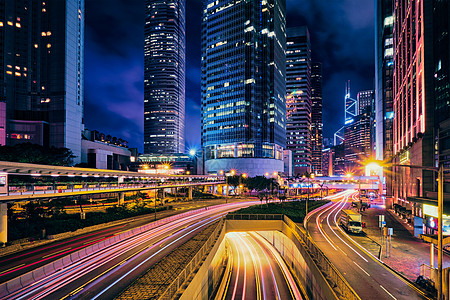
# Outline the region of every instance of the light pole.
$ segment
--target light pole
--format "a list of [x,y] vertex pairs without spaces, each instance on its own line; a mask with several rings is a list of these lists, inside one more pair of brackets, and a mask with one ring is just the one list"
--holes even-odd
[[[306,178],[307,178],[307,198],[305,208],[305,220],[306,220],[308,212],[308,208],[309,194],[310,182],[310,178],[314,179],[314,174],[311,174],[307,176],[304,175],[301,177]],[[306,231],[308,231],[306,224],[306,222],[304,222]]]

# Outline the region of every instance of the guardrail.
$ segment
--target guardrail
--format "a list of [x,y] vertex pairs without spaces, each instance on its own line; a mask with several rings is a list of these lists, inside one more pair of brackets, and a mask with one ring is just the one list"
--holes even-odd
[[205,180],[201,181],[170,181],[163,183],[92,183],[61,184],[49,185],[10,185],[8,188],[7,195],[42,194],[50,194],[83,191],[108,190],[138,188],[163,188],[166,186],[172,186],[176,185],[183,186],[187,186],[198,185],[217,184],[217,181],[208,181]]
[[185,283],[191,274],[197,269],[204,258],[209,252],[211,248],[214,244],[220,233],[223,228],[224,219],[220,219],[219,223],[211,235],[205,243],[193,258],[177,277],[169,286],[163,294],[158,298],[163,300],[168,299],[172,299],[176,295],[178,291]]
[[434,284],[435,283],[436,277],[437,269],[433,268],[428,265],[424,264],[423,263],[420,267],[420,275],[424,277],[423,278],[431,280]]
[[329,285],[336,287],[340,293],[340,298],[348,300],[360,300],[359,296],[356,293],[350,286],[348,283],[339,272],[332,264],[325,255],[308,235],[298,225],[288,218],[289,217],[284,216],[284,221],[288,226],[295,234],[293,235],[299,238],[300,242],[306,246],[306,249],[313,259],[327,280],[332,284]]
[[283,214],[227,214],[225,218],[228,220],[283,220]]

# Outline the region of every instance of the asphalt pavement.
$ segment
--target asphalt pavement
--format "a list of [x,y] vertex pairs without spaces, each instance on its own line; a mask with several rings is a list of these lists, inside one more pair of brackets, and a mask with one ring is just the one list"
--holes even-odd
[[358,295],[362,299],[427,299],[428,297],[409,282],[385,266],[373,255],[357,244],[353,238],[356,236],[347,233],[338,225],[340,209],[349,207],[352,200],[352,192],[347,192],[334,197],[332,205],[327,206],[311,215],[307,224],[310,235],[332,264],[338,269],[345,279]]

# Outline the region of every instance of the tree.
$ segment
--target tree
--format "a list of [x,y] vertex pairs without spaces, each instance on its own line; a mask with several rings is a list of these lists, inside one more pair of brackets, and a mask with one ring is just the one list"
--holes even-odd
[[25,143],[21,143],[13,146],[0,146],[0,160],[4,161],[8,161],[26,163],[44,164],[49,165],[70,166],[73,162],[73,158],[75,158],[71,150],[66,148],[46,147],[37,144]]

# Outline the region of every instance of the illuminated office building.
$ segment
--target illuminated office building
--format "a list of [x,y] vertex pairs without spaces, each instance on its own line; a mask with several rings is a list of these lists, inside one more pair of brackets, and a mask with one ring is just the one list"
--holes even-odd
[[146,0],[145,21],[144,87],[144,153],[183,153],[185,145],[184,133],[185,129],[185,0]]
[[307,27],[300,27],[288,28],[287,33],[286,66],[286,82],[287,104],[287,123],[286,127],[287,143],[287,149],[292,151],[294,159],[294,174],[302,174],[306,172],[311,172],[312,163],[311,154],[312,145],[311,130],[312,113],[311,94],[311,50],[309,34]]
[[322,108],[322,64],[313,62],[311,69],[311,109],[312,113],[311,124],[311,153],[312,169],[312,173],[318,174],[322,174],[322,159],[323,137],[322,133],[323,131]]
[[84,68],[84,0],[48,0],[44,1],[30,0],[2,0],[0,4],[0,101],[0,144],[13,145],[19,143],[28,142],[46,146],[65,147],[70,149],[76,157],[74,162],[81,162],[81,139],[83,112],[84,84],[83,80]]
[[286,119],[285,47],[286,41],[285,22],[285,0],[271,0],[237,1],[232,0],[216,1],[208,0],[203,2],[202,13],[202,56],[201,60],[202,76],[201,92],[202,100],[202,146],[204,150],[206,172],[213,173],[235,169],[237,173],[247,173],[251,176],[283,171],[283,151],[286,141],[285,129]]
[[[448,63],[449,58],[448,37],[448,0],[441,4],[436,1],[424,0],[420,1],[394,1],[394,28],[393,32],[394,52],[393,62],[394,66],[393,82],[394,94],[393,150],[395,163],[420,165],[434,167],[440,162],[436,160],[436,149],[442,154],[449,148],[446,142],[440,143],[439,138],[444,128],[440,128],[448,118],[449,92]],[[393,195],[395,199],[405,200],[409,197],[426,197],[426,191],[435,191],[435,173],[426,170],[394,167]],[[439,84],[445,89],[439,91]]]
[[[394,101],[393,86],[393,73],[394,69],[393,56],[394,56],[393,33],[394,20],[393,13],[393,0],[384,0],[382,1],[377,1],[375,6],[376,10],[375,19],[375,43],[376,47],[375,52],[375,105],[374,109],[375,115],[375,158],[378,160],[386,160],[392,158],[393,154],[393,126],[394,114],[393,105]],[[386,179],[386,196],[392,196],[392,169],[384,168],[386,171],[383,175]]]
[[357,96],[358,108],[358,114],[361,114],[369,112],[371,113],[373,111],[374,101],[374,91],[372,90],[365,90],[367,91],[362,91],[358,92]]

